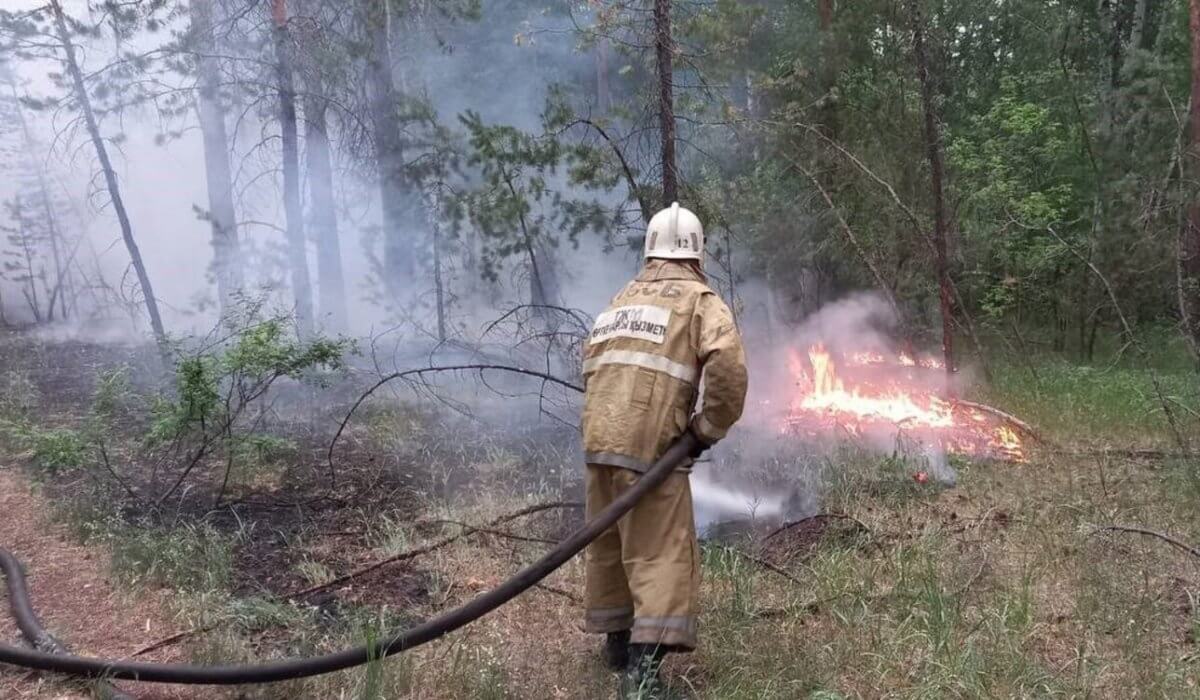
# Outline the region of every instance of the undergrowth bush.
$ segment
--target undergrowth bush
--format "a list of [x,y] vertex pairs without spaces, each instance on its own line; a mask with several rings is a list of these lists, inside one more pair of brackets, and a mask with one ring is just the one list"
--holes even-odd
[[61,428],[47,430],[31,429],[25,432],[25,439],[31,451],[33,465],[39,472],[53,476],[61,472],[80,468],[84,466],[87,455],[87,446],[83,435],[75,430]]
[[322,338],[298,339],[284,317],[252,322],[234,331],[229,339],[182,352],[176,364],[173,392],[156,397],[151,406],[151,420],[142,445],[154,455],[155,472],[169,475],[169,485],[158,497],[159,505],[177,491],[193,470],[211,460],[219,459],[225,464],[216,487],[216,502],[220,502],[233,476],[252,477],[257,467],[265,466],[290,453],[291,443],[261,431],[262,408],[271,390],[282,378],[319,384],[327,382],[329,374],[343,367],[343,356],[352,348],[350,341]]

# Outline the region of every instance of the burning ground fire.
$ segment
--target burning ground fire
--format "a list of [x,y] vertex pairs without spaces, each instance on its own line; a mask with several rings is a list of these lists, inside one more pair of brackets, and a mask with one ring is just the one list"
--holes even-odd
[[[932,357],[914,357],[901,353],[890,357],[879,352],[855,352],[838,359],[820,343],[808,348],[807,358],[792,350],[789,357],[789,366],[797,391],[790,401],[782,429],[786,433],[815,436],[834,434],[840,429],[853,438],[891,437],[899,433],[931,448],[954,453],[1024,462],[1025,454],[1021,439],[1014,430],[982,412],[944,399],[931,386],[930,375],[936,371],[939,377],[944,364]],[[839,371],[839,361],[848,369]]]

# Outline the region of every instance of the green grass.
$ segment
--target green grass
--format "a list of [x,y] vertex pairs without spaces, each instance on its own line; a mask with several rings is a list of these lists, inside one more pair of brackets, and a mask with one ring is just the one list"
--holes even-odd
[[980,392],[981,399],[1014,414],[1057,441],[1068,443],[1087,440],[1105,443],[1147,445],[1169,442],[1172,438],[1159,393],[1154,386],[1155,377],[1176,419],[1190,435],[1196,435],[1197,418],[1200,414],[1200,375],[1189,369],[1168,370],[1122,367],[1094,367],[1075,365],[1062,361],[1042,361],[1030,367],[1012,362],[993,366],[994,384]]
[[24,417],[39,404],[41,397],[37,387],[26,374],[16,371],[9,370],[0,373],[0,418],[6,418],[12,420]]
[[135,586],[150,583],[167,585],[183,591],[202,591],[225,590],[232,579],[234,538],[209,526],[187,524],[171,529],[145,527],[129,524],[113,528],[105,534],[111,551],[113,570],[126,585]]

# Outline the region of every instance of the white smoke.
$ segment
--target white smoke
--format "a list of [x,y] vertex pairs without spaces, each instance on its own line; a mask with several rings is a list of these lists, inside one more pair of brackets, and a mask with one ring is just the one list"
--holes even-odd
[[[578,48],[569,16],[502,0],[484,0],[480,19],[443,20],[443,25],[416,33],[397,56],[396,77],[399,88],[428,101],[440,125],[458,130],[458,115],[472,109],[489,124],[505,124],[536,133],[551,85],[594,72],[593,56]],[[101,118],[101,131],[113,141],[110,149],[132,225],[170,333],[203,333],[217,322],[209,222],[196,214],[209,204],[201,138],[191,109],[167,123],[148,106]],[[409,338],[432,326],[433,277],[429,260],[420,262],[406,302],[383,302],[372,282],[372,260],[379,257],[379,202],[373,176],[335,143],[333,158],[339,202],[338,221],[352,335],[368,336],[405,320]],[[277,148],[269,146],[274,127],[251,110],[227,115],[238,195],[237,205],[251,297],[268,297],[277,309],[291,307],[286,272],[280,267],[284,218],[277,175]],[[67,108],[54,114],[29,112],[41,158],[57,194],[68,198],[79,214],[67,234],[86,236],[79,259],[114,288],[124,277],[130,298],[137,298],[126,274],[129,261],[108,196],[97,178],[94,153],[82,132],[65,128],[76,114]],[[625,249],[610,250],[596,234],[584,233],[577,249],[564,239],[553,252],[559,259],[564,304],[596,313],[635,267]],[[469,339],[502,309],[528,299],[528,285],[515,258],[500,271],[498,283],[480,283],[477,274],[446,261],[453,330]],[[135,302],[132,322],[125,309],[113,309],[46,331],[50,335],[98,341],[144,341],[149,331]],[[92,40],[79,36],[86,72],[110,62],[118,49],[126,54],[152,50],[173,31],[186,29],[186,15],[159,32],[128,37],[118,45],[109,37]],[[37,98],[62,94],[52,75],[61,69],[54,61],[12,61],[23,94]],[[10,321],[29,321],[19,287],[0,278],[0,292]],[[14,167],[0,171],[0,201],[12,197],[18,186]],[[87,18],[90,6],[84,0],[63,0],[67,14]],[[43,4],[35,0],[5,0],[5,10],[31,10]],[[598,193],[607,204],[624,199],[623,185],[610,193]],[[570,189],[562,172],[547,183],[555,189]],[[0,125],[0,142],[17,137],[9,125]],[[187,88],[189,77],[163,75],[180,83],[163,88]],[[310,272],[316,284],[315,247],[309,243]],[[514,80],[512,76],[534,76],[538,79]]]
[[[859,292],[827,304],[793,326],[782,323],[772,309],[772,299],[761,286],[743,285],[744,307],[753,311],[740,317],[751,379],[745,415],[726,440],[713,450],[711,462],[700,465],[692,477],[698,524],[701,529],[722,521],[756,519],[798,519],[820,511],[823,491],[832,470],[838,470],[838,446],[848,440],[878,455],[903,457],[914,472],[925,472],[931,480],[951,487],[958,478],[943,449],[917,439],[901,430],[883,428],[855,436],[835,429],[815,440],[798,438],[781,429],[794,399],[802,391],[788,361],[793,354],[807,364],[807,349],[820,343],[833,354],[875,353],[893,358],[901,348],[896,319],[888,302],[878,293]],[[934,391],[946,388],[944,373],[906,373],[903,380],[920,389]],[[852,374],[854,370],[839,366],[839,372]]]

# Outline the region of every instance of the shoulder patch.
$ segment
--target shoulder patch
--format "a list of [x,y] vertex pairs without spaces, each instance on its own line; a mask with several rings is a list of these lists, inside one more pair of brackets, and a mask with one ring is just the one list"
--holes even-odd
[[672,310],[664,307],[651,305],[631,305],[608,310],[598,315],[588,343],[592,345],[617,337],[626,337],[644,340],[658,344],[664,344]]

